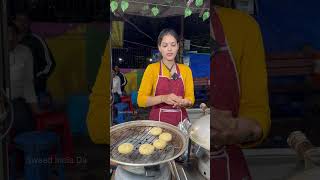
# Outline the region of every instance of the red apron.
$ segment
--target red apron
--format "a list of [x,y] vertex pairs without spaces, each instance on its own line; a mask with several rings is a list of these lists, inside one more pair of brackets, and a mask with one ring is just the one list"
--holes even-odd
[[[168,123],[173,125],[176,126],[187,117],[187,113],[185,109],[186,108],[173,108],[172,105],[168,105],[164,103],[162,103],[152,107],[149,118],[151,120],[156,120]],[[184,84],[180,74],[179,68],[176,64],[177,75],[178,73],[179,78],[175,80],[171,79],[168,78],[162,75],[162,62],[160,62],[160,71],[158,76],[156,88],[154,96],[163,95],[167,95],[171,93],[173,93],[178,96],[180,96],[184,98],[185,94],[184,88]]]
[[[226,38],[224,32],[220,19],[216,11],[214,9],[211,14],[211,22],[214,38],[220,46],[218,53],[213,53],[211,61],[211,73],[210,78],[212,83],[210,97],[211,106],[217,109],[232,111],[233,116],[237,117],[239,112],[240,94],[239,78],[237,72],[236,65]],[[219,150],[211,151],[211,170],[210,175],[212,180],[248,180],[252,179],[245,159],[240,147],[237,145],[225,146]]]

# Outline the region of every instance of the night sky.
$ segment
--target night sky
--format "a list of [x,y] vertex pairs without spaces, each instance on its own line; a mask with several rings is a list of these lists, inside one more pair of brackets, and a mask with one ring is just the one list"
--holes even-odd
[[[128,23],[125,23],[124,36],[124,40],[132,41],[147,45],[156,47],[157,43],[157,39],[158,35],[162,29],[167,28],[171,28],[176,30],[179,35],[181,31],[181,16],[172,17],[164,18],[153,18],[137,16],[131,16],[127,15],[126,17],[129,21],[133,23],[141,30],[150,36],[153,40],[153,41],[149,38],[143,34],[137,31],[133,26]],[[198,13],[188,17],[183,20],[185,20],[184,25],[184,38],[191,40],[191,43],[196,45],[203,46],[208,46],[209,34],[209,19],[203,22],[202,19],[198,17]],[[191,46],[191,50],[197,50],[200,52],[207,52],[207,49],[199,48],[195,48]],[[125,47],[137,47],[137,45],[130,44],[125,42]]]

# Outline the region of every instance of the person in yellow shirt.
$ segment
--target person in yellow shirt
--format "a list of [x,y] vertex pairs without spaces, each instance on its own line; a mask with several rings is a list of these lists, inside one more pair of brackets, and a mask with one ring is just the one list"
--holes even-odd
[[243,154],[240,148],[254,146],[262,142],[268,135],[271,123],[268,101],[267,77],[263,44],[260,30],[258,25],[252,17],[240,11],[227,8],[213,6],[213,2],[210,12],[211,22],[211,36],[215,42],[212,46],[214,48],[211,59],[211,107],[213,108],[211,121],[211,151],[215,154],[211,158],[211,169],[210,176],[214,179],[226,179],[233,180],[252,179]]
[[89,135],[92,141],[96,144],[110,144],[109,139],[109,133],[111,117],[111,97],[111,72],[110,74],[111,69],[110,50],[111,47],[110,42],[110,38],[107,43],[101,65],[100,66],[94,86],[92,89],[92,92],[89,98],[90,101],[89,108],[87,115],[87,126]]
[[176,64],[176,56],[179,49],[179,39],[177,33],[171,29],[165,29],[160,32],[158,39],[158,46],[161,56],[160,61],[149,65],[146,69],[144,73],[138,93],[137,102],[139,107],[152,107],[149,117],[150,120],[157,120],[171,124],[176,126],[187,117],[186,108],[191,107],[194,103],[194,89],[192,73],[190,68],[183,64]]

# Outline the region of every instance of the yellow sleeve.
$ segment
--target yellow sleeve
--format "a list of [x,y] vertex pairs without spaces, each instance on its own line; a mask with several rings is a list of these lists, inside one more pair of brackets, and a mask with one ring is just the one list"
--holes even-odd
[[93,88],[92,87],[92,92],[89,98],[90,102],[89,108],[87,116],[87,124],[89,135],[92,141],[96,144],[110,144],[109,136],[110,122],[111,115],[110,114],[110,72],[108,71],[110,68],[110,42],[108,41],[102,61],[97,76],[96,81]]
[[188,66],[186,72],[185,89],[185,98],[191,101],[192,105],[193,105],[195,101],[194,92],[194,83],[191,69]]
[[249,27],[247,27],[246,40],[243,45],[243,54],[241,62],[240,79],[241,90],[240,109],[239,116],[242,117],[252,119],[259,123],[263,131],[263,136],[258,142],[248,145],[253,146],[258,144],[262,142],[267,136],[269,132],[271,124],[268,98],[267,77],[265,58],[263,43],[262,38],[258,24],[253,19],[249,19],[253,22],[249,22]]
[[141,81],[140,87],[138,92],[137,103],[139,107],[146,107],[146,105],[148,97],[152,95],[153,86],[154,82],[154,77],[153,73],[154,69],[151,65],[148,65],[144,72],[143,77]]

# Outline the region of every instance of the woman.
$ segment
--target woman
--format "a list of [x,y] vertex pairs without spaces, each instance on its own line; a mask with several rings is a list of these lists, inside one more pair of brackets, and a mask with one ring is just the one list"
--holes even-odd
[[220,7],[212,7],[210,11],[211,23],[211,36],[221,48],[213,53],[211,64],[211,80],[212,84],[211,91],[211,105],[213,108],[211,122],[211,146],[212,155],[211,160],[211,178],[219,180],[234,180],[251,179],[250,173],[243,154],[241,150],[242,147],[251,147],[260,143],[267,137],[270,127],[270,115],[268,103],[268,92],[265,59],[262,39],[260,30],[258,25],[253,18],[246,14],[239,11]]
[[140,107],[152,107],[149,117],[150,120],[156,120],[168,123],[176,126],[187,117],[186,108],[191,107],[194,102],[194,90],[192,73],[190,68],[185,65],[176,63],[176,58],[179,47],[179,39],[177,33],[171,29],[165,29],[160,32],[158,39],[158,48],[161,55],[160,61],[149,65],[146,69],[143,76],[138,94],[137,102]]
[[[101,61],[99,69],[97,75],[96,80],[92,89],[92,92],[89,97],[90,102],[86,121],[88,129],[88,134],[90,138],[94,144],[102,144],[100,145],[110,144],[110,138],[109,133],[111,121],[112,120],[111,116],[111,112],[112,108],[111,105],[112,101],[111,94],[112,89],[111,88],[112,77],[110,72],[111,66],[111,55],[110,57],[111,42],[110,37],[108,37],[105,49]],[[103,147],[102,149],[107,147]]]

